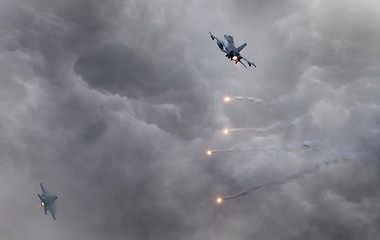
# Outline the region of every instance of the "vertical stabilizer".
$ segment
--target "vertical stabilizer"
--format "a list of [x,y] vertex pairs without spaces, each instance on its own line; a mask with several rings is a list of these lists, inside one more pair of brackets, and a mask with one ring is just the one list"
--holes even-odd
[[242,45],[238,47],[238,52],[240,52],[246,45],[247,47],[247,43],[246,43],[242,44]]

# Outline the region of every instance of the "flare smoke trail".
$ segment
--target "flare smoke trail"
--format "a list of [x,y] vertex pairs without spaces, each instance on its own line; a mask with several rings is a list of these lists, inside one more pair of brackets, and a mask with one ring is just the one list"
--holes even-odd
[[286,121],[278,122],[273,125],[266,128],[242,128],[228,129],[224,129],[223,132],[224,134],[235,133],[239,133],[237,132],[244,133],[253,133],[258,136],[264,136],[270,134],[275,134],[279,132],[289,128],[294,127],[298,124],[299,121],[300,120],[296,119],[292,121]]
[[208,150],[206,154],[211,155],[214,153],[223,152],[243,152],[260,151],[264,152],[271,151],[279,151],[296,152],[304,150],[309,149],[316,151],[317,151],[317,149],[314,143],[312,142],[307,141],[300,145],[295,146],[285,147],[272,146],[265,148],[256,148],[236,149],[232,148],[226,149],[222,149]]
[[348,158],[341,156],[343,157],[336,158],[329,160],[325,160],[321,162],[316,164],[312,167],[303,170],[295,174],[288,175],[288,176],[282,179],[277,180],[269,182],[256,185],[253,187],[249,189],[244,190],[239,193],[226,197],[220,199],[224,200],[227,200],[240,197],[241,196],[245,195],[255,190],[266,187],[274,185],[284,184],[292,180],[294,180],[302,177],[308,174],[311,174],[317,171],[321,166],[325,165],[327,166],[331,164],[337,164],[342,161],[348,161]]
[[251,97],[243,97],[239,96],[231,97],[226,96],[224,99],[224,102],[237,101],[247,101],[252,102],[257,104],[258,103],[265,103],[262,99]]

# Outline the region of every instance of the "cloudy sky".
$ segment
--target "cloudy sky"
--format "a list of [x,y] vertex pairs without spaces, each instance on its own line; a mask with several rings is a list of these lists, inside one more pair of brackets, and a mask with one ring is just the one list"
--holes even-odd
[[[239,239],[309,239],[313,240],[352,239],[377,239],[380,233],[380,81],[380,3],[375,0],[356,1],[352,0],[288,0],[186,1],[168,0],[1,0],[0,9],[0,238],[20,240],[71,239],[166,239],[206,239],[210,240]],[[229,200],[217,207],[214,197],[231,195],[261,183],[280,179],[341,155],[347,156],[349,161],[322,167],[317,171],[284,184],[260,189],[240,198]],[[257,68],[246,69],[229,61],[209,37],[208,30],[220,38],[225,34],[234,35],[236,45],[248,42],[241,55],[256,63]],[[228,152],[205,156],[206,149],[238,149],[294,146],[305,141],[315,141],[319,151]],[[222,134],[222,128],[263,128],[295,120],[297,125],[268,136],[257,137],[250,133]],[[57,194],[57,221],[44,215],[37,196],[41,181],[51,193]],[[255,104],[248,102],[222,103],[224,95],[262,98],[267,104]]]

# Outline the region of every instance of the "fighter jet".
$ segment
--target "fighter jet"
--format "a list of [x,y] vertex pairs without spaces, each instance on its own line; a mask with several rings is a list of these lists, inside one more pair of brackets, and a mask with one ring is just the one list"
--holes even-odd
[[51,211],[50,212],[54,220],[58,219],[55,217],[54,210],[54,204],[57,197],[56,195],[49,195],[43,186],[43,185],[42,181],[40,184],[42,191],[43,194],[42,195],[38,194],[39,199],[40,197],[41,202],[41,206],[45,207],[44,208],[45,215],[47,215],[47,211]]
[[240,55],[240,51],[248,44],[245,43],[243,44],[237,48],[235,47],[233,37],[229,35],[224,35],[224,37],[227,41],[226,45],[225,42],[220,40],[214,36],[211,32],[209,32],[212,40],[216,40],[216,42],[218,46],[222,52],[226,53],[226,57],[237,64],[239,62],[246,68],[245,64],[241,61],[242,59],[246,61],[249,66],[254,65],[252,66],[256,67],[256,65]]

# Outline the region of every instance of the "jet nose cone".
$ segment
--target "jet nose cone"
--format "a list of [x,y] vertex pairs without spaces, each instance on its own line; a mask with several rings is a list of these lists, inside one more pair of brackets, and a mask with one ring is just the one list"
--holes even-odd
[[225,34],[224,37],[225,39],[229,39],[233,40],[233,37],[230,35]]

